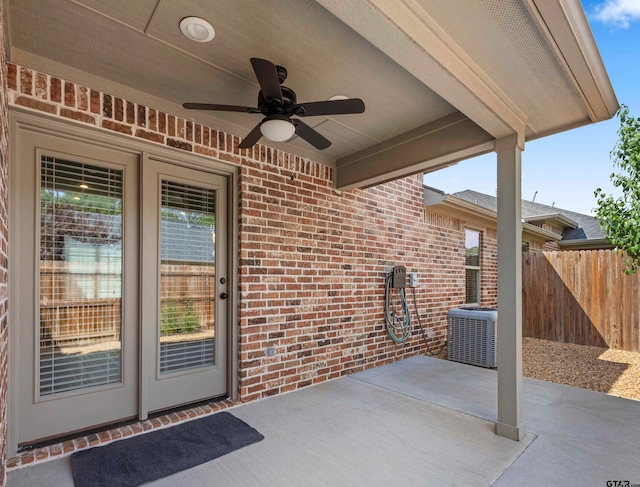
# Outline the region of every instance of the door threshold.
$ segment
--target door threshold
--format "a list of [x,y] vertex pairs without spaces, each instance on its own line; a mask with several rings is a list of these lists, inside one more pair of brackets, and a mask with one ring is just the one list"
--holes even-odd
[[174,413],[178,413],[178,412],[197,408],[228,399],[228,395],[224,394],[224,395],[206,399],[199,401],[181,405],[174,407],[151,412],[148,414],[148,418],[151,419],[160,417]]
[[231,408],[240,404],[240,401],[234,401],[226,397],[211,399],[157,412],[144,421],[133,420],[125,421],[50,439],[19,446],[18,453],[7,461],[7,469],[19,468],[36,463],[66,456],[79,451],[107,444],[114,441],[135,436],[153,430],[176,424]]
[[131,419],[107,424],[84,430],[75,431],[64,435],[48,438],[25,444],[19,444],[17,452],[18,454],[55,445],[64,443],[76,439],[93,435],[97,435],[103,432],[125,427],[139,421],[134,418]]

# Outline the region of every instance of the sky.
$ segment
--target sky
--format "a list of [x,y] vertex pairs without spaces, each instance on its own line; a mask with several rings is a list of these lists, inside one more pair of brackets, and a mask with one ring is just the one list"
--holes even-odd
[[[596,205],[595,188],[602,188],[607,194],[620,195],[619,191],[610,183],[611,172],[618,172],[609,155],[617,140],[618,118],[609,120],[526,143],[522,158],[522,198],[586,214],[592,214]],[[631,116],[640,118],[640,0],[582,0],[582,4],[619,103],[629,106]],[[450,193],[470,189],[492,195],[496,195],[496,153],[489,154],[463,161],[453,166],[425,175],[424,184]]]

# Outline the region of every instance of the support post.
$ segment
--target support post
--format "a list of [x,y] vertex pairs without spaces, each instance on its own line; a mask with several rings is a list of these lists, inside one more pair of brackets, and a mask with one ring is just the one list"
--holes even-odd
[[521,153],[524,147],[523,138],[515,134],[495,141],[495,149],[497,156],[497,218],[498,290],[498,412],[495,430],[496,434],[519,442],[525,436],[526,430],[522,415],[522,232],[521,209]]

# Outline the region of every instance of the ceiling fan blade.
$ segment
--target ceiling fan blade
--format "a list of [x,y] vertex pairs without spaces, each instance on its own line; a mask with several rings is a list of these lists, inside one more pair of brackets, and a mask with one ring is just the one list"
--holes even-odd
[[257,113],[262,113],[257,108],[240,106],[230,105],[211,104],[203,103],[184,103],[183,106],[185,109],[208,110],[212,110],[234,112]]
[[332,100],[299,104],[305,109],[303,114],[296,113],[296,115],[303,116],[313,116],[345,114],[350,114],[363,113],[365,109],[364,101],[358,98],[352,98],[354,99]]
[[294,123],[295,127],[295,133],[300,137],[305,140],[316,148],[320,150],[326,149],[331,145],[331,141],[330,141],[323,136],[314,129],[302,121],[297,119],[291,119],[292,123]]
[[262,93],[265,99],[269,100],[276,99],[282,102],[282,96],[279,79],[275,65],[267,60],[256,58],[251,58],[251,62],[257,79],[260,85]]
[[262,137],[262,133],[260,129],[260,124],[258,124],[241,142],[238,146],[238,148],[243,149],[247,149],[251,147]]

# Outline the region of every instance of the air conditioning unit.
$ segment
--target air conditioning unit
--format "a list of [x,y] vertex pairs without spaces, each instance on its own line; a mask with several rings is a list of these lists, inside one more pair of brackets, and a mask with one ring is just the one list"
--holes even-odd
[[448,310],[448,360],[460,362],[483,367],[493,368],[497,367],[497,310],[493,308],[476,308],[459,308]]

